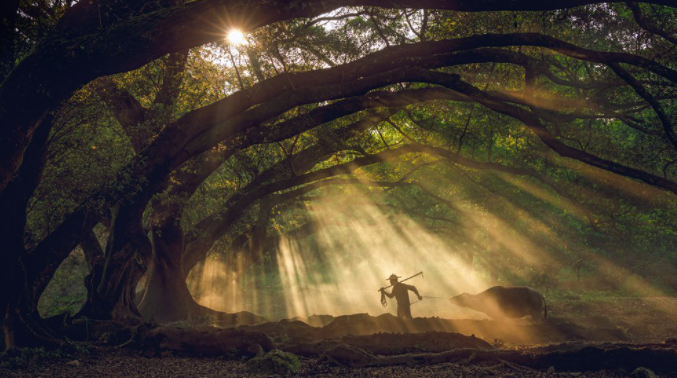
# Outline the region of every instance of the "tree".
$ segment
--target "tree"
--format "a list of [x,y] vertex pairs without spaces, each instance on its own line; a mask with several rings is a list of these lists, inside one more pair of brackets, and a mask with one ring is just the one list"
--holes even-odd
[[[2,222],[12,223],[2,240],[6,286],[19,297],[0,298],[8,317],[6,336],[22,327],[40,339],[53,338],[48,330],[40,330],[35,303],[63,259],[90,235],[93,227],[104,220],[110,224],[104,267],[98,278],[94,268],[90,315],[132,321],[138,317],[133,293],[145,265],[152,265],[148,289],[140,304],[149,317],[173,305],[172,317],[184,317],[192,303],[182,278],[191,267],[259,201],[261,225],[267,216],[262,200],[285,197],[284,191],[310,191],[360,167],[411,153],[435,156],[448,164],[532,178],[555,191],[595,229],[599,222],[576,190],[581,177],[570,168],[573,163],[636,180],[674,194],[677,190],[670,162],[675,160],[672,105],[677,75],[669,52],[664,51],[670,32],[642,19],[636,26],[629,17],[643,16],[642,8],[634,4],[626,18],[618,12],[624,5],[584,9],[583,14],[601,11],[634,32],[638,25],[651,34],[650,45],[633,48],[626,38],[599,44],[597,39],[563,31],[578,22],[601,23],[584,17],[567,21],[564,27],[550,29],[541,22],[567,16],[562,12],[539,13],[525,19],[534,32],[524,32],[504,14],[493,14],[501,27],[516,25],[510,32],[488,33],[480,17],[437,11],[424,12],[419,25],[412,24],[413,13],[401,7],[411,5],[418,9],[502,10],[505,6],[482,2],[365,3],[336,1],[303,3],[276,10],[272,3],[228,2],[232,14],[254,13],[256,24],[243,27],[269,34],[263,48],[241,48],[250,63],[251,75],[244,75],[231,55],[236,91],[192,107],[175,108],[184,77],[187,49],[218,38],[209,22],[224,3],[208,0],[176,5],[164,1],[149,7],[126,6],[123,2],[77,3],[60,18],[52,33],[14,68],[0,87],[1,120],[7,127],[0,140],[4,163],[2,201],[13,207]],[[92,84],[130,140],[134,156],[119,169],[113,179],[102,182],[27,249],[23,237],[27,201],[40,179],[44,144],[38,136],[52,133],[49,115],[59,117],[58,104],[83,85],[100,76],[137,68],[166,54],[162,84],[154,99],[146,105],[114,79],[106,78]],[[215,211],[197,223],[198,234],[183,236],[183,208],[205,180],[225,162],[246,155],[254,146],[275,144],[290,148],[279,161],[264,155],[267,164],[291,164],[291,178],[251,174],[250,180],[223,203],[225,211]],[[296,157],[314,145],[306,138],[319,126],[375,131],[384,147],[314,171],[312,165],[296,168]],[[368,31],[365,40],[373,50],[337,46],[334,51],[299,42],[304,37],[328,45],[342,37],[313,26],[321,20],[299,21],[343,6],[379,5],[389,10],[366,8],[337,16],[347,30]],[[588,1],[564,2],[512,2],[509,9],[536,10],[574,7]],[[251,227],[251,254],[261,253],[262,226]],[[435,21],[455,16],[469,18],[466,27],[457,30]],[[464,120],[459,130],[433,118],[446,112]],[[288,39],[276,40],[274,21],[287,21]],[[160,283],[170,281],[179,295],[174,305]],[[637,148],[660,151],[654,158],[636,160]],[[394,148],[381,133],[385,129],[399,137]],[[151,204],[150,230],[144,229],[144,213]],[[420,190],[444,204],[444,198],[419,185]],[[76,39],[83,50],[63,55]],[[627,135],[641,139],[637,146],[629,145]],[[405,28],[411,29],[417,40],[409,40]],[[580,131],[584,124],[602,131]],[[503,75],[504,82],[497,84],[493,75]],[[561,31],[564,39],[550,36]],[[542,158],[550,151],[557,157]],[[490,120],[489,132],[482,124]]]

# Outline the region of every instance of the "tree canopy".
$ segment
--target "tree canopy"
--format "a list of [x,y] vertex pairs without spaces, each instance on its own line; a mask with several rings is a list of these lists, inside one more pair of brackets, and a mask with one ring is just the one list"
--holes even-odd
[[[139,2],[120,0],[89,2],[15,0],[2,4],[0,84],[0,258],[5,346],[59,344],[64,338],[42,321],[37,304],[63,262],[76,251],[86,258],[86,299],[76,315],[135,324],[143,320],[174,321],[214,311],[197,303],[186,282],[190,272],[210,255],[220,255],[230,273],[239,278],[243,272],[280,263],[282,246],[290,240],[305,245],[298,253],[309,264],[323,265],[335,246],[337,254],[366,247],[341,234],[356,234],[362,228],[396,235],[414,247],[413,234],[438,236],[444,256],[449,251],[469,269],[481,267],[492,282],[547,282],[564,269],[576,274],[593,269],[610,281],[632,272],[653,289],[676,291],[677,191],[677,12],[672,1],[625,2],[576,0],[558,1],[273,1],[208,0]],[[244,40],[226,38],[231,29],[242,31]],[[360,258],[375,258],[362,250]]]

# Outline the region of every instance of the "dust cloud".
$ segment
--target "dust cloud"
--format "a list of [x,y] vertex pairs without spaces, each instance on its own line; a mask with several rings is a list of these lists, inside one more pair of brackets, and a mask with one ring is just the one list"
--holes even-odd
[[322,314],[337,315],[360,313],[379,315],[385,312],[396,313],[396,303],[389,298],[387,308],[381,306],[379,288],[391,285],[386,279],[393,273],[404,279],[419,272],[424,274],[405,282],[416,287],[424,298],[420,303],[414,294],[410,293],[413,315],[417,317],[425,316],[483,318],[484,314],[450,305],[448,297],[464,292],[476,293],[490,286],[473,271],[469,261],[464,261],[463,256],[467,256],[468,243],[450,243],[443,234],[432,232],[405,215],[385,211],[366,197],[353,193],[348,204],[337,201],[316,201],[308,205],[308,211],[316,225],[316,232],[307,240],[281,239],[269,270],[249,268],[243,271],[227,265],[220,259],[208,259],[189,283],[192,288],[199,287],[198,303],[217,310],[231,312],[247,310],[272,319],[303,317]]

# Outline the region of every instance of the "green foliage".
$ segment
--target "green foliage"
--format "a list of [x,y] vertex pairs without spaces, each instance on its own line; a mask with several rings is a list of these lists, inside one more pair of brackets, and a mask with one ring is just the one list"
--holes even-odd
[[[340,174],[335,178],[358,179],[363,183],[325,186],[273,207],[265,236],[289,235],[316,218],[311,204],[319,199],[345,206],[334,215],[337,222],[376,222],[366,217],[357,220],[351,202],[357,196],[381,209],[384,222],[401,215],[441,239],[439,251],[457,251],[481,277],[501,283],[529,284],[547,287],[648,293],[637,281],[643,281],[668,293],[676,291],[677,233],[677,204],[673,195],[555,154],[523,123],[473,102],[438,100],[391,109],[373,108],[315,125],[312,129],[276,142],[269,140],[235,152],[191,193],[158,193],[154,199],[182,206],[180,221],[189,242],[205,235],[204,220],[221,221],[234,200],[247,194],[253,184],[269,183],[263,174],[276,167],[282,171],[279,181],[414,143],[443,149],[485,167],[492,164],[534,173],[514,174],[491,169],[474,169],[465,164],[422,153],[412,153]],[[275,76],[323,69],[353,61],[389,46],[466,37],[488,33],[543,33],[592,50],[628,52],[654,58],[674,70],[677,54],[666,41],[637,27],[625,3],[545,12],[457,12],[345,7],[332,13],[331,20],[294,19],[254,30],[247,45],[229,46],[223,41],[189,51],[177,88],[178,95],[172,105],[155,102],[163,85],[169,81],[170,55],[136,70],[111,77],[115,84],[129,92],[149,113],[142,122],[126,130],[92,83],[76,93],[58,113],[46,170],[29,207],[27,241],[32,246],[51,232],[71,210],[85,203],[95,191],[110,186],[129,189],[130,196],[141,183],[134,183],[121,169],[135,156],[129,140],[136,134],[149,135],[150,141],[184,115]],[[673,180],[677,174],[677,157],[652,109],[627,85],[619,85],[618,78],[609,67],[530,46],[501,47],[529,58],[548,70],[535,81],[535,94],[545,126],[562,143],[598,157]],[[506,63],[474,63],[442,68],[487,93],[513,96],[509,104],[524,109],[525,73],[523,66]],[[75,254],[60,267],[40,303],[43,316],[75,310],[86,296],[81,284],[87,268],[81,255]],[[246,208],[213,246],[212,254],[229,262],[248,253],[241,236],[249,237],[260,218],[261,200]],[[331,258],[311,235],[298,240],[307,247],[303,259],[320,274],[308,280],[310,284],[331,282]],[[672,121],[677,117],[674,86],[640,69],[630,72],[657,96]],[[276,266],[276,247],[264,252],[253,268],[261,290],[284,286]],[[277,125],[339,101],[334,99],[320,103],[311,102],[286,110],[251,128],[265,134]],[[640,6],[667,30],[675,31],[674,8]],[[327,140],[326,153],[304,169],[297,169],[300,153]],[[433,87],[422,83],[400,83],[375,90],[392,92]],[[343,129],[347,124],[377,116],[382,119],[353,134]],[[239,134],[210,151],[226,154],[245,134]],[[174,173],[197,173],[204,167],[191,160]],[[367,259],[367,251],[356,251],[339,259]],[[631,127],[613,112],[627,112],[636,127]],[[265,199],[276,197],[300,186],[272,192]],[[340,224],[331,231],[350,241]],[[373,182],[406,184],[382,188]],[[174,174],[170,186],[184,184]],[[108,229],[97,231],[103,241],[108,235]],[[598,116],[596,109],[602,105],[606,113]]]
[[7,350],[4,354],[0,355],[0,367],[12,369],[22,369],[34,364],[43,363],[52,363],[57,360],[61,360],[69,358],[73,358],[79,356],[86,356],[90,354],[90,347],[87,343],[68,341],[63,347],[52,350],[47,350],[43,347],[33,348],[15,348]]
[[86,298],[87,293],[83,284],[84,278],[88,273],[88,269],[81,251],[75,251],[62,263],[47,287],[38,305],[38,309],[43,317],[48,317],[58,315],[67,312],[74,315],[80,309]]
[[25,368],[31,364],[35,364],[41,362],[46,362],[63,359],[70,355],[63,349],[59,349],[48,351],[41,347],[39,348],[23,348],[11,349],[4,353],[0,358],[0,367],[14,369]]
[[298,373],[301,367],[301,364],[297,356],[292,353],[284,352],[278,349],[275,349],[262,356],[253,358],[248,361],[246,365],[248,370],[257,374],[277,374],[281,375],[294,374]]
[[630,373],[630,378],[655,378],[656,374],[651,370],[643,367],[639,367],[632,371],[631,375]]

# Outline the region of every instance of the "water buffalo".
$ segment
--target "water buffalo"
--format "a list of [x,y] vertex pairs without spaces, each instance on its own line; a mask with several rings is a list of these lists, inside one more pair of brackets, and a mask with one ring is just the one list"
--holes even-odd
[[526,316],[531,316],[534,321],[544,321],[547,317],[547,307],[544,296],[538,291],[529,287],[511,287],[495,286],[475,295],[464,293],[450,298],[451,303],[485,313],[492,318],[499,320],[507,318],[520,318]]

